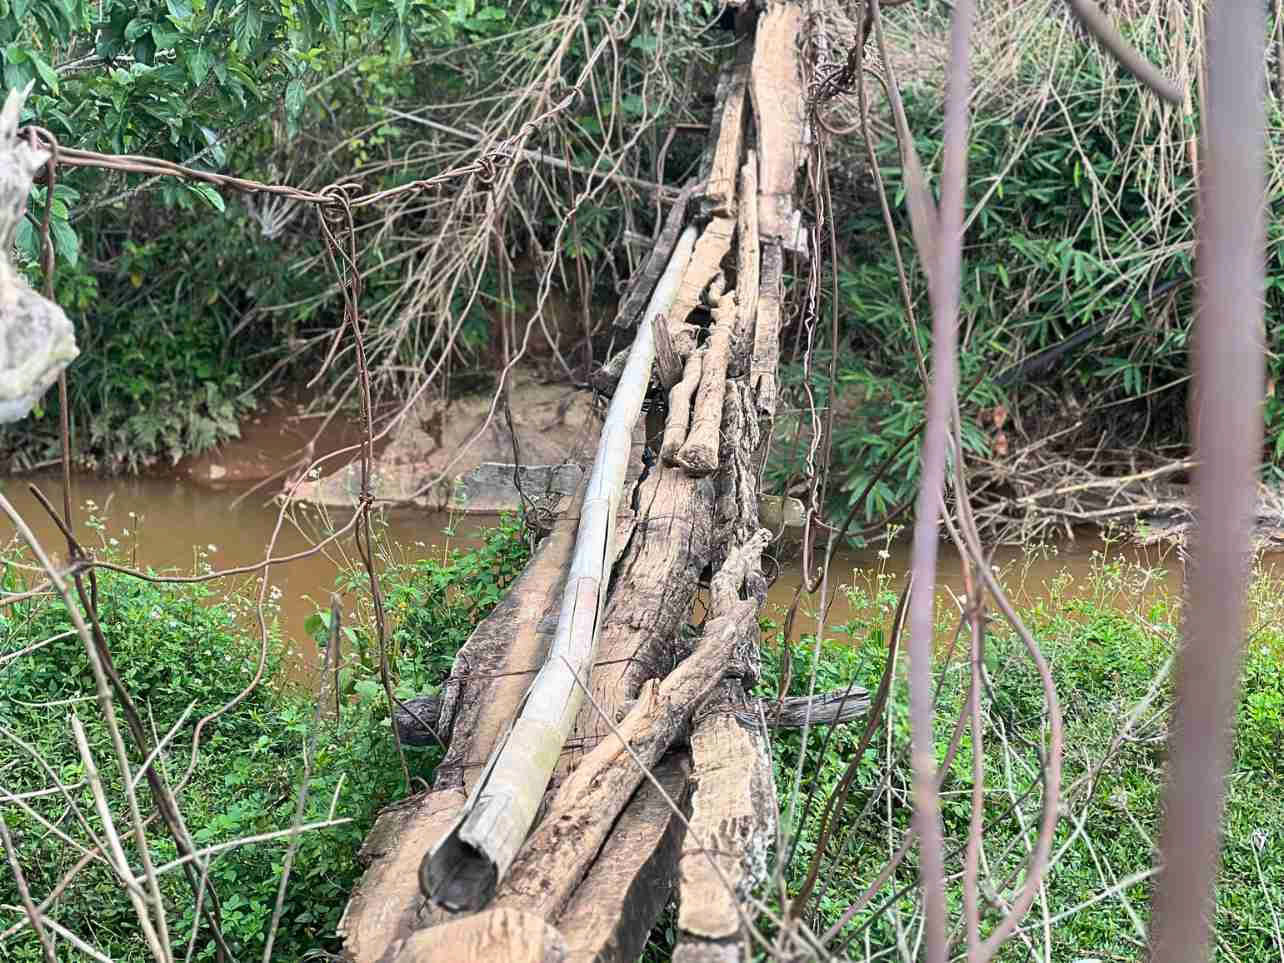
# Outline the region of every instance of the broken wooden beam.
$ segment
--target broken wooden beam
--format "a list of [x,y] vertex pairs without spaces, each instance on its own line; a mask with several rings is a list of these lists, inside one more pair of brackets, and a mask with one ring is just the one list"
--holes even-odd
[[690,430],[674,461],[691,475],[696,477],[713,474],[718,469],[725,392],[732,339],[737,317],[735,293],[724,289],[719,276],[714,282],[710,294],[714,323],[702,364],[699,386],[692,410]]
[[569,957],[566,942],[559,932],[539,917],[506,908],[500,908],[444,923],[439,926],[419,931],[406,939],[393,959],[393,963],[558,963],[566,963]]

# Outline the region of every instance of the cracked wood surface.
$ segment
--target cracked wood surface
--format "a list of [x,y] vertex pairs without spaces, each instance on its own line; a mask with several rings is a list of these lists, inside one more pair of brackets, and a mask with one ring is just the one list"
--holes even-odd
[[561,913],[610,831],[615,819],[644,777],[641,766],[653,767],[682,730],[693,707],[714,688],[733,649],[746,632],[756,631],[757,604],[748,603],[710,622],[694,652],[662,680],[644,683],[636,704],[613,732],[605,737],[562,783],[541,823],[529,837],[496,894],[496,905],[514,907],[551,919]]
[[539,917],[500,907],[417,932],[408,938],[392,963],[442,963],[446,961],[488,963],[567,963],[568,951],[564,938],[551,926]]
[[564,759],[563,774],[608,734],[621,706],[635,699],[645,680],[664,676],[673,668],[672,643],[692,609],[700,573],[710,561],[714,491],[711,482],[690,478],[679,471],[656,465],[638,490],[638,517],[616,571],[615,580],[604,612],[596,666],[590,683],[592,698],[584,700]]
[[557,924],[568,944],[567,963],[634,963],[641,953],[654,923],[668,901],[677,867],[687,812],[675,812],[673,806],[684,807],[688,795],[690,756],[678,750],[667,755],[655,768],[655,782],[646,779],[637,789]]
[[691,749],[696,778],[691,817],[679,867],[679,903],[678,924],[684,939],[724,941],[738,938],[742,928],[742,908],[754,885],[766,875],[768,846],[775,836],[776,801],[766,739],[758,725],[744,725],[730,710],[744,702],[744,691],[738,679],[726,679],[693,723]]
[[795,202],[795,181],[798,170],[805,158],[804,148],[806,125],[802,87],[802,73],[798,47],[801,39],[803,12],[799,3],[773,3],[759,18],[755,37],[750,89],[756,124],[759,167],[759,232],[764,241],[771,239],[792,244],[798,229]]
[[718,137],[714,148],[709,176],[704,193],[704,206],[707,213],[724,216],[735,216],[737,204],[736,177],[745,138],[745,111],[753,48],[752,42],[742,39],[737,45],[737,56],[720,110],[716,112]]

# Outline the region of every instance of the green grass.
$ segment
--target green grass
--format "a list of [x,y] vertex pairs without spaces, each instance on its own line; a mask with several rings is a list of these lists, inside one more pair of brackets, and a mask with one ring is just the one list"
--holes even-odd
[[[1172,686],[1154,681],[1180,638],[1180,606],[1162,591],[1134,592],[1145,571],[1122,559],[1103,556],[1070,595],[1070,579],[1055,579],[1050,595],[1022,613],[1051,664],[1065,721],[1064,788],[1099,766],[1094,790],[1074,792],[1058,826],[1053,852],[1059,857],[1024,925],[1038,959],[1068,960],[1143,960],[1150,885],[1145,879],[1084,907],[1125,878],[1149,869],[1160,832],[1166,727]],[[1216,934],[1219,960],[1276,961],[1280,958],[1271,916],[1284,908],[1284,771],[1278,763],[1284,744],[1284,625],[1278,617],[1284,586],[1272,573],[1259,572],[1251,597],[1254,613],[1246,652],[1217,893]],[[984,659],[992,686],[982,699],[986,771],[984,847],[992,880],[1020,873],[1042,802],[1036,747],[1046,746],[1046,727],[1039,678],[1013,633],[999,620],[992,624]],[[890,735],[881,729],[860,767],[831,844],[804,921],[816,932],[830,928],[885,864],[909,826],[911,807],[905,665],[901,659],[890,703]],[[852,599],[863,614],[820,646],[818,689],[855,682],[874,690],[881,676],[895,597],[889,579],[860,575]],[[803,764],[801,800],[816,792],[806,817],[782,821],[800,837],[795,858],[785,873],[790,896],[796,895],[815,851],[822,805],[845,767],[864,729],[860,723],[834,733],[826,745],[823,731],[812,732]],[[915,892],[916,856],[914,851],[866,908],[843,929],[837,942],[855,959],[896,946],[898,925],[912,945],[920,914]],[[972,786],[970,737],[965,735],[942,788],[947,875],[961,873]],[[941,761],[966,691],[970,670],[963,650],[936,666],[942,685],[937,717],[937,759]],[[773,747],[782,810],[789,811],[789,794],[800,758],[800,735],[793,731],[776,737]],[[793,650],[793,694],[806,692],[812,656],[810,642]],[[1157,696],[1113,754],[1109,752],[1125,719],[1154,686]],[[778,642],[767,650],[762,691],[773,695],[783,655]],[[962,920],[962,890],[957,876],[946,887],[951,921]],[[1014,938],[998,959],[1028,959],[1032,950]],[[954,612],[944,610],[937,641],[952,635]],[[983,932],[1001,917],[992,908],[983,913]],[[1046,917],[1065,915],[1043,932]],[[780,899],[763,891],[777,911]]]
[[[301,836],[273,958],[295,961],[311,950],[336,951],[335,929],[360,868],[356,854],[380,807],[405,793],[367,630],[358,618],[347,632],[349,661],[341,682],[345,703],[341,720],[323,722],[317,735],[305,822],[324,821],[332,813],[350,822]],[[159,765],[173,786],[187,769],[195,721],[231,700],[251,677],[259,653],[244,599],[217,597],[207,586],[160,586],[104,572],[99,577],[99,607],[112,656],[147,725],[164,734],[191,709]],[[0,610],[0,786],[13,795],[48,788],[52,780],[35,755],[56,773],[96,834],[103,833],[70,733],[69,715],[75,712],[84,723],[119,826],[127,826],[122,785],[96,704],[85,699],[95,691],[83,645],[76,635],[57,639],[32,654],[5,661],[5,656],[71,628],[62,602],[41,597]],[[285,684],[279,670],[281,642],[272,634],[266,678],[244,701],[205,730],[192,777],[178,796],[184,819],[201,847],[290,827],[314,708],[310,694]],[[518,526],[505,521],[478,550],[435,560],[389,562],[382,582],[393,618],[399,690],[425,692],[442,680],[469,627],[489,612],[527,556]],[[211,863],[210,879],[221,898],[224,932],[238,959],[260,958],[286,851],[284,839],[229,849]],[[95,864],[83,871],[49,911],[51,917],[119,961],[149,959],[128,900],[108,869]],[[11,802],[3,810],[31,891],[41,900],[81,855]],[[163,892],[175,944],[185,947],[192,925],[192,895],[181,871],[164,874]],[[30,808],[83,845],[88,837],[59,795],[31,799]],[[23,918],[12,876],[0,872],[0,931]],[[29,930],[4,944],[0,959],[40,960],[40,948]],[[412,775],[429,780],[440,750],[406,748]],[[156,825],[148,835],[153,862],[163,864],[177,855],[165,831]],[[12,564],[4,571],[6,592],[20,587]],[[213,959],[209,944],[195,958]],[[153,810],[144,787],[143,812]],[[138,853],[125,843],[136,866]]]

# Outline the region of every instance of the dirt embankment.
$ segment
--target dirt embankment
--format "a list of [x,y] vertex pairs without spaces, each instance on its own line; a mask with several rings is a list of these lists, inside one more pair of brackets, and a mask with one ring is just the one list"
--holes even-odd
[[[560,385],[543,384],[519,375],[512,387],[511,426],[502,404],[494,404],[490,394],[445,401],[420,401],[392,430],[388,444],[375,458],[372,485],[376,499],[431,508],[485,513],[517,509],[521,501],[510,469],[495,466],[521,465],[521,488],[529,498],[573,488],[579,477],[578,467],[587,464],[595,447],[600,424],[589,392]],[[344,467],[305,481],[296,492],[300,499],[334,507],[351,507],[360,489],[360,463],[350,462]]]

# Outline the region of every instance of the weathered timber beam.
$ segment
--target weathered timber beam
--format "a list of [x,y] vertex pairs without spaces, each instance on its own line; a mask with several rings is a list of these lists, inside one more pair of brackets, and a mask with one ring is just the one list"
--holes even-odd
[[635,700],[644,682],[665,675],[674,665],[674,641],[689,619],[701,574],[709,562],[713,547],[714,488],[711,479],[693,479],[681,471],[656,465],[636,493],[638,517],[628,545],[616,568],[599,636],[597,660],[589,682],[592,698],[581,705],[575,728],[559,766],[559,772],[579,763],[583,755],[607,736],[624,700]]
[[573,550],[578,519],[578,498],[537,548],[534,556],[489,616],[479,624],[458,654],[439,703],[439,714],[431,722],[449,746],[434,778],[434,790],[383,811],[365,841],[359,859],[368,868],[354,891],[339,927],[347,957],[359,963],[386,963],[393,947],[420,925],[422,900],[417,874],[422,853],[441,838],[456,819],[483,766],[510,721],[546,653],[557,620],[557,603]]
[[734,216],[736,212],[736,177],[745,138],[745,110],[753,48],[752,40],[742,38],[737,44],[737,54],[720,112],[716,114],[718,136],[713,152],[710,171],[703,197],[706,213],[721,216]]
[[776,803],[772,769],[764,732],[758,725],[745,726],[727,710],[745,695],[739,679],[726,679],[692,725],[690,741],[694,770],[699,774],[691,804],[691,816],[680,862],[678,923],[680,938],[675,961],[687,955],[682,947],[711,942],[736,942],[745,931],[746,903],[755,884],[766,876],[768,846],[774,839]]
[[588,677],[595,659],[597,631],[614,552],[615,521],[633,441],[633,432],[651,376],[654,348],[652,318],[668,309],[695,244],[695,229],[690,227],[682,234],[637,332],[626,367],[611,402],[584,498],[575,552],[563,597],[561,616],[546,661],[527,692],[519,714],[476,785],[455,827],[424,856],[420,875],[425,893],[432,902],[452,910],[476,910],[487,904],[514,859],[536,817],[545,790],[583,698],[578,680]]
[[[866,718],[870,702],[867,690],[859,687],[846,687],[809,696],[788,697],[782,700],[750,698],[735,702],[726,702],[716,709],[706,710],[720,712],[737,720],[742,726],[752,728],[763,726],[780,729],[801,728],[805,726],[827,726],[840,725]],[[621,704],[620,711],[621,718],[635,703],[635,699]]]
[[733,333],[737,318],[736,298],[732,292],[724,290],[716,278],[710,294],[714,323],[702,364],[699,387],[693,407],[689,434],[673,460],[689,474],[697,477],[714,473],[718,469],[724,399],[727,385],[727,373]]
[[614,825],[607,840],[555,925],[567,943],[569,959],[578,963],[634,963],[642,953],[652,927],[668,901],[676,874],[684,831],[691,759],[685,752],[671,752],[654,769],[655,782],[644,780]]
[[[643,767],[653,767],[681,731],[694,707],[718,684],[735,649],[757,633],[757,601],[740,603],[707,623],[704,635],[692,653],[662,681],[645,683],[637,703],[616,729],[585,757],[559,788],[543,820],[527,841],[497,893],[496,904],[520,909],[547,918],[555,918],[566,908],[575,889],[598,854],[616,818],[644,777]],[[745,568],[744,558],[752,555],[755,560],[771,537],[765,530],[731,557],[715,579],[731,568],[724,581],[728,581]]]
[[705,292],[720,272],[722,259],[730,249],[735,223],[733,219],[725,217],[714,217],[705,227],[698,240],[671,307],[667,313],[671,338],[676,354],[685,357],[695,348],[695,327],[687,322],[688,317],[700,304]]
[[804,162],[807,127],[799,46],[802,33],[803,11],[799,3],[773,3],[758,18],[750,80],[750,91],[757,132],[759,232],[764,242],[772,240],[792,250],[806,250],[800,235],[800,215],[795,202],[797,172]]
[[[737,313],[728,376],[739,378],[747,372],[753,348],[755,318],[759,294],[761,253],[758,229],[758,204],[752,202],[739,205],[737,227],[736,299]],[[756,198],[758,193],[757,156],[755,151],[749,149],[740,173],[741,197]]]

